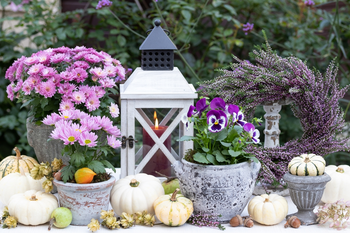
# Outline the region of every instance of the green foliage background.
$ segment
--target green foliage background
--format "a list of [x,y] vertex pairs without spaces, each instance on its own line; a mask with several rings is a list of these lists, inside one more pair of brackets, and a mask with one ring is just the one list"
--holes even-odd
[[[8,5],[10,1],[0,0],[0,11],[2,12],[0,20],[0,129],[0,159],[10,155],[13,147],[18,146],[24,154],[35,156],[31,147],[27,144],[25,123],[28,109],[20,109],[18,104],[9,100],[6,96],[6,88],[8,81],[4,79],[5,72],[15,59],[23,55],[29,56],[38,50],[62,46],[72,47],[82,45],[105,51],[121,61],[126,66],[133,69],[140,66],[140,54],[139,47],[146,36],[146,31],[152,28],[154,19],[161,19],[163,28],[169,30],[173,41],[178,49],[175,58],[175,64],[182,72],[189,82],[198,87],[198,82],[214,78],[218,75],[215,70],[226,66],[232,61],[231,53],[242,59],[248,59],[248,54],[255,46],[263,43],[262,29],[266,31],[270,45],[282,55],[293,54],[307,61],[309,65],[323,71],[334,57],[340,64],[339,81],[342,86],[350,83],[349,64],[350,20],[348,16],[350,5],[348,1],[337,1],[315,0],[316,6],[307,8],[302,0],[255,0],[243,1],[221,0],[202,1],[194,0],[160,0],[156,3],[150,0],[114,0],[112,7],[96,10],[97,0],[57,1],[58,5],[70,2],[80,3],[78,9],[62,13],[53,9],[54,4],[48,4],[43,0],[33,0],[28,4],[23,4],[23,11],[13,16],[9,16]],[[302,130],[298,119],[294,117],[289,107],[282,107],[280,126],[282,133],[280,139],[282,144],[290,139],[301,136]],[[341,152],[327,157],[329,163],[350,163],[350,157],[348,153]],[[254,30],[246,35],[241,26],[247,22],[254,23]],[[28,39],[33,46],[29,47],[20,47],[19,42]],[[349,101],[347,96],[339,103],[346,111]],[[7,28],[9,20],[17,20],[15,28]],[[256,116],[262,117],[264,113],[262,107],[257,109]],[[22,0],[13,0],[15,4],[20,4]],[[119,160],[110,158],[117,165]],[[261,133],[264,125],[260,129]]]

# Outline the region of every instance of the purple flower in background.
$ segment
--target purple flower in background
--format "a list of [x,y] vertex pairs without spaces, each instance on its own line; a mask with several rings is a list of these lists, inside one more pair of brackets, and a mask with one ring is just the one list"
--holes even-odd
[[112,2],[108,0],[100,0],[97,5],[96,8],[96,9],[100,9],[104,7],[108,7],[112,5]]
[[260,137],[260,133],[256,128],[255,130],[255,126],[251,123],[247,122],[249,123],[245,123],[245,125],[243,127],[244,130],[249,133],[250,136],[253,142],[256,144],[260,142],[259,135]]
[[305,2],[304,0],[304,4],[309,7],[311,7],[315,5],[314,1],[310,0],[306,0]]
[[[208,106],[207,104],[206,106],[206,100],[207,99],[203,98],[198,101],[197,100],[196,106],[197,107],[195,107],[191,105],[187,114],[187,117],[190,117],[194,115],[198,115],[200,118],[202,113]],[[196,113],[195,111],[196,109]]]
[[247,24],[243,24],[243,31],[245,32],[245,36],[246,35],[253,30],[254,24],[250,24],[249,21]]
[[227,125],[227,116],[224,111],[218,110],[210,110],[207,114],[207,123],[209,126],[208,128],[210,132],[215,133],[219,132],[224,129]]

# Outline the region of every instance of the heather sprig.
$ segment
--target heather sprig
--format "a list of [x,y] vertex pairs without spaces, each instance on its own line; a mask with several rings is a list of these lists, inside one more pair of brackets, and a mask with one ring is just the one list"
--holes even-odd
[[225,230],[225,227],[220,224],[218,220],[221,216],[222,215],[216,214],[204,214],[198,213],[200,214],[192,214],[190,217],[187,221],[187,223],[201,227],[207,227],[218,228],[221,230]]
[[350,217],[350,202],[348,201],[346,202],[342,200],[338,200],[337,202],[333,203],[329,203],[319,207],[316,214],[318,215],[317,221],[321,224],[323,224],[329,221],[331,221],[330,225],[329,226],[338,230],[346,229],[350,225],[348,221],[349,221]]
[[267,43],[261,47],[257,46],[250,56],[256,61],[256,65],[233,56],[237,63],[231,64],[231,70],[222,70],[222,75],[212,80],[201,84],[201,95],[219,96],[228,103],[243,106],[248,119],[252,117],[256,107],[260,105],[268,105],[274,103],[290,103],[294,115],[299,118],[304,132],[301,138],[292,140],[277,148],[265,148],[248,146],[244,151],[253,154],[262,164],[262,168],[258,178],[265,183],[280,181],[291,158],[304,153],[314,153],[322,156],[339,151],[349,151],[350,147],[346,144],[349,139],[336,137],[337,134],[341,133],[345,123],[342,111],[337,101],[342,98],[349,88],[349,86],[340,89],[337,78],[338,67],[332,61],[324,74],[309,68],[305,62],[293,56],[283,58],[276,54]]

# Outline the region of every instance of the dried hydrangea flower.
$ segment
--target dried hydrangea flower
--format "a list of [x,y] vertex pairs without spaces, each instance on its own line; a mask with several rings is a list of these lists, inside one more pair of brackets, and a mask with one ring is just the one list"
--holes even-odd
[[100,225],[98,220],[92,219],[91,218],[91,222],[86,226],[88,226],[88,230],[89,229],[93,232],[94,232],[100,229]]
[[101,215],[100,219],[105,219],[109,217],[114,217],[114,211],[112,210],[107,211],[103,210],[101,210]]
[[120,228],[120,224],[121,224],[119,220],[118,222],[116,217],[112,217],[110,216],[108,217],[103,221],[103,225],[109,228],[109,229],[113,229],[117,228],[118,229]]
[[332,228],[339,230],[347,228],[347,226],[350,226],[348,222],[350,218],[350,201],[344,202],[346,201],[340,200],[334,203],[329,203],[319,207],[319,208],[316,214],[318,215],[317,222],[318,220],[320,224],[323,224],[327,222],[327,221],[331,221],[330,226]]
[[147,212],[148,211],[144,211],[142,212],[138,212],[134,213],[135,224],[141,225],[142,223],[143,225],[144,220],[144,216]]
[[121,218],[120,222],[123,228],[128,228],[134,225],[134,221],[135,223],[133,216],[124,212],[123,212],[121,216],[122,220]]
[[144,215],[144,225],[146,225],[153,226],[155,222],[155,218],[153,214],[153,217],[151,214],[148,214]]
[[52,191],[53,189],[53,182],[52,184],[53,178],[48,178],[50,179],[46,179],[42,184],[42,188],[43,187],[46,193],[48,193]]
[[4,221],[3,226],[3,228],[13,228],[17,227],[17,222],[16,218],[12,216],[8,216]]
[[42,179],[44,176],[40,171],[40,166],[41,165],[37,164],[30,170],[30,174],[33,179],[38,180]]
[[51,164],[53,170],[56,171],[60,170],[63,164],[62,159],[60,159],[54,158],[54,159]]

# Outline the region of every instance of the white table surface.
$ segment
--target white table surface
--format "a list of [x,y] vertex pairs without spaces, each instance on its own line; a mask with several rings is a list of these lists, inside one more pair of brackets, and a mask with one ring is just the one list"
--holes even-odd
[[[227,229],[223,232],[248,232],[252,233],[257,232],[261,233],[266,232],[272,233],[283,232],[299,232],[297,233],[305,232],[312,233],[316,232],[318,233],[336,231],[335,229],[329,228],[329,223],[321,225],[302,226],[298,229],[290,228],[283,228],[286,221],[282,221],[282,222],[276,225],[272,226],[265,226],[255,222],[253,228],[247,228],[242,226],[238,227],[232,227],[228,224],[222,224]],[[220,232],[219,228],[199,227],[186,223],[185,225],[178,227],[169,227],[165,225],[160,223],[152,227],[136,225],[136,226],[126,229],[122,229],[122,228],[117,231],[121,233],[125,231],[129,233],[134,232],[142,233],[173,232],[192,232],[196,231],[205,232]],[[9,233],[32,233],[48,232],[48,223],[37,226],[27,226],[20,224],[15,228],[8,229],[4,229],[0,228],[0,232],[4,232],[9,229]],[[87,233],[92,232],[85,226],[73,226],[71,225],[64,229],[60,229],[53,227],[50,232],[66,232],[83,233]],[[297,209],[295,205],[294,205],[289,196],[286,198],[288,202],[288,214],[296,213]],[[115,232],[101,226],[101,228],[96,232]],[[242,213],[241,216],[248,216],[247,206]],[[118,180],[119,178],[120,171],[118,168],[117,172],[113,174]],[[4,208],[4,204],[0,202],[0,216]],[[342,232],[350,232],[350,226],[345,230],[340,231]],[[315,210],[316,212],[317,206]]]

